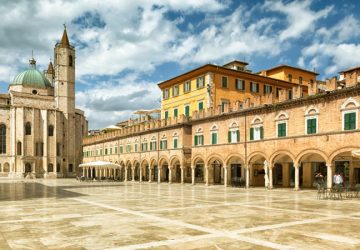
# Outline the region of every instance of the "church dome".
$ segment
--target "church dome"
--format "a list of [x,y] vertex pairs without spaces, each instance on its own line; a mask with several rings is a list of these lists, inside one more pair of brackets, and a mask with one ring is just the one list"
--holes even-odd
[[53,86],[52,85],[48,79],[47,79],[43,73],[36,69],[36,62],[33,58],[30,61],[30,68],[21,73],[16,76],[10,86],[20,85],[28,87],[39,88],[50,88]]

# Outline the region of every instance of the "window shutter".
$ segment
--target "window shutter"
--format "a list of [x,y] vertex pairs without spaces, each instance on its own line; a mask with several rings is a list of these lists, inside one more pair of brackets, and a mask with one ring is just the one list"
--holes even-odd
[[264,130],[262,125],[260,128],[260,139],[263,139],[264,137]]
[[250,128],[250,140],[254,140],[254,128]]
[[240,132],[238,129],[236,132],[237,138],[237,142],[241,141],[240,140]]
[[204,137],[205,136],[201,135],[201,145],[204,145]]
[[228,142],[231,143],[231,131],[229,129],[228,134]]
[[256,83],[256,91],[258,94],[259,90],[259,85],[260,84]]
[[356,113],[350,113],[349,116],[349,129],[355,129],[356,127]]
[[198,139],[196,135],[194,137],[194,144],[196,147],[198,143]]

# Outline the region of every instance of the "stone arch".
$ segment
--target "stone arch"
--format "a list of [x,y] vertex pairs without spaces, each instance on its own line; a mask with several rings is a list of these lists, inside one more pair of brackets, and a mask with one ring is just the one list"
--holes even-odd
[[160,166],[164,164],[165,162],[169,164],[170,161],[169,161],[168,157],[164,156],[160,156],[159,160],[159,164]]
[[314,115],[319,114],[319,109],[313,105],[311,105],[306,109],[305,114],[306,115]]
[[338,155],[346,152],[350,152],[356,150],[360,150],[360,147],[352,146],[347,146],[349,147],[345,147],[335,150],[331,153],[329,157],[329,162],[327,163],[331,164],[334,160],[334,158]]
[[326,153],[318,149],[308,149],[301,151],[296,157],[294,163],[300,163],[302,158],[306,155],[312,154],[316,154],[321,156],[325,161],[326,162],[328,162],[328,158],[329,159]]
[[208,175],[204,178],[207,178],[207,182],[210,184],[222,184],[222,182],[224,178],[224,168],[223,170],[224,165],[224,161],[222,157],[218,154],[211,154],[206,160],[206,166],[207,168],[205,172],[205,176],[206,174]]
[[192,160],[192,166],[194,166],[197,162],[201,160],[202,161],[205,163],[205,161],[201,154],[197,154],[199,155],[195,155]]
[[263,119],[258,115],[256,115],[251,122],[252,125],[256,124],[263,123]]
[[248,157],[248,161],[247,159],[248,163],[246,164],[250,164],[252,159],[256,156],[260,156],[264,158],[268,161],[269,157],[264,153],[260,151],[254,151],[256,152],[252,152]]
[[10,166],[8,162],[5,162],[3,165],[3,172],[10,172]]
[[228,155],[224,160],[224,164],[228,165],[229,164],[231,159],[235,158],[239,158],[245,165],[245,161],[243,156],[237,153],[232,153]]
[[178,161],[181,165],[181,161],[179,156],[175,155],[173,156],[171,156],[169,162],[171,166],[177,162]]
[[238,128],[239,127],[238,122],[234,121],[233,121],[229,124],[229,128]]
[[217,124],[213,124],[210,129],[210,131],[213,131],[218,130],[218,125]]
[[222,157],[218,154],[212,154],[208,157],[207,157],[206,161],[205,161],[207,165],[210,165],[210,161],[214,159],[218,159],[221,163],[224,163],[224,161]]
[[[351,98],[348,98],[341,106],[342,111],[344,109],[355,108],[359,108],[360,106],[359,102],[355,99],[353,97],[349,97]],[[351,105],[354,107],[349,107]]]
[[148,165],[149,167],[149,161],[145,158],[144,160],[143,158],[140,164],[140,166],[144,166]]
[[270,156],[269,161],[270,166],[275,163],[276,162],[274,162],[277,156],[281,155],[285,155],[288,156],[295,164],[295,158],[293,154],[289,151],[285,150],[279,150],[275,152]]
[[289,119],[289,117],[287,113],[283,111],[280,111],[279,114],[277,114],[275,118],[276,122],[278,120],[282,120]]

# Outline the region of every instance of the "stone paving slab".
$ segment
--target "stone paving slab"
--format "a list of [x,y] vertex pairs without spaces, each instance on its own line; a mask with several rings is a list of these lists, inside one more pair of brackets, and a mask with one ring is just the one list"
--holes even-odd
[[171,184],[163,183],[159,185],[155,183],[80,182],[70,179],[59,179],[55,180],[32,180],[26,181],[0,180],[0,249],[307,249],[360,249],[360,199],[336,201],[324,200],[317,200],[315,190],[294,191],[290,189],[280,189],[266,190],[259,188],[244,189],[219,186],[189,185]]

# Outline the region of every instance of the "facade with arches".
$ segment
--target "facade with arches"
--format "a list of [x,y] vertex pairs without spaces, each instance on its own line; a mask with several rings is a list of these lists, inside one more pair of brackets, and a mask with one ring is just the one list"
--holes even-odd
[[28,69],[17,75],[9,85],[9,93],[0,95],[0,176],[16,178],[39,178],[74,177],[78,170],[77,166],[82,162],[82,140],[87,132],[87,124],[83,111],[75,108],[75,49],[71,46],[65,28],[61,41],[54,46],[54,64],[50,63],[47,70],[41,72],[36,67],[36,61],[32,58]]
[[[184,117],[175,120],[159,121],[149,125],[135,125],[119,132],[95,136],[84,140],[84,161],[104,160],[119,163],[125,170],[133,173],[123,180],[169,182],[174,182],[210,185],[232,185],[242,179],[245,186],[290,187],[297,189],[314,187],[315,173],[320,172],[324,175],[328,186],[332,186],[332,177],[335,172],[341,173],[348,185],[360,184],[360,160],[352,156],[352,152],[360,150],[360,134],[358,114],[360,107],[360,85],[355,86],[272,104],[266,104],[247,108],[229,109],[217,113],[210,109],[200,113],[194,113],[191,120]],[[116,148],[110,156],[97,153],[110,145]],[[140,143],[139,151],[134,152],[135,143]],[[129,145],[129,151],[124,152],[125,145]]]

